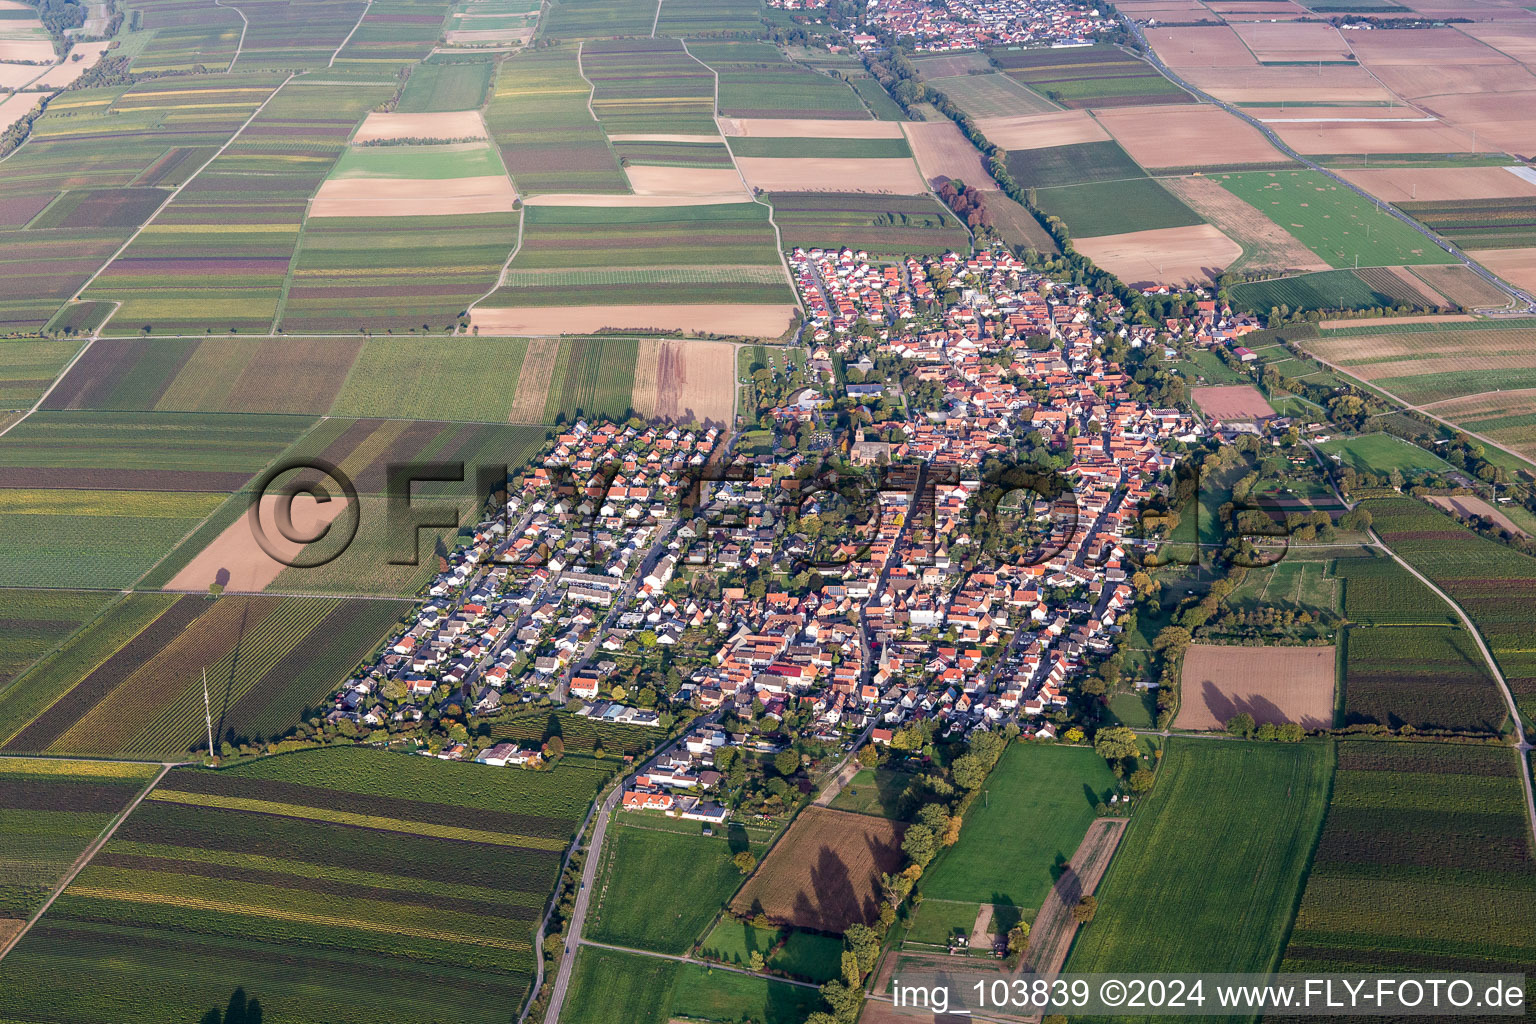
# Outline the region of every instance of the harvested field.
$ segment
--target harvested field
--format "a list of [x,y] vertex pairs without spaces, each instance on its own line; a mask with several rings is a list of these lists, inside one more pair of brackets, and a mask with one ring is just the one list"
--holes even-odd
[[695,168],[638,166],[631,163],[625,172],[636,195],[644,196],[693,197],[723,197],[735,203],[750,199],[743,184],[741,176],[734,168]]
[[799,191],[843,192],[847,191],[912,195],[926,193],[927,185],[913,160],[907,158],[891,159],[738,157],[736,161],[749,186],[766,192]]
[[52,89],[63,89],[72,84],[98,63],[102,56],[108,49],[111,43],[91,43],[74,46],[71,50],[69,60],[48,70],[43,76],[36,81],[35,85]]
[[774,339],[784,333],[796,308],[793,304],[702,304],[618,305],[504,308],[477,307],[471,311],[471,324],[487,335],[530,336],[551,336],[563,334],[590,334],[606,328],[626,330],[662,330]]
[[1012,245],[1020,245],[1032,248],[1043,253],[1054,253],[1059,251],[1054,239],[1041,225],[1033,214],[1002,192],[989,190],[983,193],[984,205],[1002,239]]
[[746,918],[761,910],[773,922],[839,934],[855,923],[871,923],[878,915],[880,874],[897,872],[905,859],[899,847],[906,825],[886,819],[812,806],[801,813],[731,902],[731,912]]
[[1429,502],[1447,511],[1464,518],[1479,517],[1496,523],[1511,534],[1529,536],[1526,532],[1518,526],[1503,512],[1482,498],[1475,495],[1456,495],[1452,496],[1425,496]]
[[[1257,22],[1234,25],[1235,33],[1260,62],[1283,62],[1306,61],[1327,62],[1352,60],[1351,47],[1333,26],[1323,22]],[[1368,35],[1373,33],[1356,33],[1356,35]]]
[[1071,110],[1053,113],[976,119],[977,129],[994,145],[1007,150],[1025,150],[1108,140],[1110,136],[1086,110]]
[[1281,100],[1300,105],[1310,103],[1386,103],[1397,99],[1363,67],[1334,65],[1314,66],[1282,66],[1236,65],[1229,62],[1221,66],[1183,69],[1179,74],[1193,85],[1221,99],[1235,103],[1270,103]]
[[1233,266],[1248,270],[1271,269],[1278,271],[1315,271],[1327,269],[1328,264],[1253,206],[1208,177],[1162,179],[1162,184],[1201,216],[1214,224],[1242,248],[1244,256]]
[[903,138],[901,123],[888,121],[836,119],[786,118],[742,118],[720,117],[718,123],[722,134],[731,137],[853,139],[886,139]]
[[387,178],[335,178],[324,181],[310,206],[310,216],[314,218],[345,217],[367,218],[458,215],[513,211],[517,195],[510,180],[502,174],[475,177],[418,180]]
[[636,413],[647,418],[684,422],[693,421],[729,424],[733,421],[736,395],[734,345],[718,342],[642,339],[639,344],[632,401]]
[[705,205],[740,204],[743,200],[742,193],[724,194],[681,196],[613,194],[574,194],[548,193],[524,198],[524,206],[531,207],[648,208]]
[[1413,272],[1450,301],[1466,309],[1487,309],[1508,307],[1512,300],[1507,294],[1485,281],[1470,269],[1459,264],[1415,267]]
[[1303,154],[1471,153],[1472,138],[1467,133],[1440,122],[1377,122],[1274,124],[1274,129],[1284,143]]
[[228,593],[253,593],[265,590],[305,547],[304,539],[320,539],[325,529],[348,507],[344,498],[318,503],[313,495],[301,494],[295,496],[288,510],[289,522],[280,526],[279,495],[269,494],[262,496],[260,518],[265,530],[266,547],[258,540],[248,516],[243,515],[226,529],[171,579],[164,590],[206,592],[211,584],[222,584]]
[[1182,700],[1175,727],[1196,730],[1220,729],[1237,713],[1248,712],[1258,724],[1295,722],[1308,729],[1330,728],[1333,721],[1335,677],[1335,647],[1245,647],[1195,644],[1188,648],[1184,660],[1181,681]]
[[1073,239],[1077,250],[1133,287],[1149,284],[1180,284],[1210,282],[1214,276],[1242,256],[1242,248],[1211,224],[1198,224],[1189,226],[1153,229],[1114,235]]
[[1536,247],[1472,251],[1467,254],[1500,277],[1522,289],[1536,289]]
[[921,57],[913,61],[923,79],[968,75],[972,72],[986,72],[992,68],[984,53],[978,52],[961,54]]
[[1175,104],[1149,107],[1113,108],[1095,112],[1098,121],[1136,162],[1147,168],[1168,167],[1226,166],[1278,162],[1286,159],[1257,129],[1219,108],[1208,104]]
[[1358,58],[1367,65],[1382,64],[1462,65],[1469,64],[1502,64],[1512,62],[1510,57],[1452,27],[1418,29],[1379,29],[1374,31],[1353,33],[1352,45]]
[[0,61],[34,62],[50,64],[56,59],[53,43],[47,39],[35,41],[0,40]]
[[1175,70],[1254,65],[1258,62],[1235,31],[1225,25],[1201,26],[1147,29],[1145,33],[1148,42],[1167,65]]
[[1263,420],[1274,416],[1275,411],[1255,386],[1249,385],[1228,385],[1211,387],[1197,387],[1192,390],[1191,396],[1200,409],[1213,420],[1226,422]]
[[1501,167],[1464,167],[1448,168],[1405,167],[1381,169],[1345,169],[1337,171],[1340,176],[1385,201],[1392,202],[1482,199],[1536,195],[1536,184]]
[[1034,919],[1031,928],[1027,957],[1019,969],[1054,977],[1063,967],[1079,926],[1072,918],[1071,912],[1084,895],[1092,895],[1106,870],[1125,831],[1128,818],[1107,818],[1093,822]]
[[22,119],[41,103],[44,94],[34,94],[14,93],[0,100],[0,131],[3,131]]
[[368,114],[354,136],[354,143],[388,140],[417,139],[456,140],[488,137],[485,125],[478,110],[431,113],[389,113],[375,112]]
[[544,411],[559,354],[560,342],[553,340],[534,340],[529,342],[517,380],[517,387],[508,420],[515,423],[538,423],[544,421]]
[[954,123],[948,120],[941,122],[915,122],[904,125],[908,141],[923,176],[932,182],[938,179],[957,179],[968,185],[984,189],[994,189],[998,186],[986,169],[981,154],[960,131]]
[[927,83],[928,88],[942,93],[973,119],[1015,116],[1056,111],[1063,108],[1012,78],[1000,73],[935,79]]

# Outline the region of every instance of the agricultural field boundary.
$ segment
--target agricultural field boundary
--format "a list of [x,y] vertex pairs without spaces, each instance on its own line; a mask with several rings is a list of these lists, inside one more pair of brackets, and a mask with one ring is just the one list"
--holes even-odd
[[[87,289],[100,277],[111,264],[121,257],[139,236],[178,195],[210,165],[221,156],[296,75],[290,72],[286,77],[251,114],[233,134],[194,172],[172,190],[148,218],[138,226],[125,242],[75,291],[74,299],[79,300]],[[112,313],[97,327],[95,334],[99,335],[120,309],[122,302],[116,302]]]
[[[1443,600],[1454,611],[1475,642],[1492,676],[1498,685],[1516,729],[1517,746],[1522,762],[1529,761],[1534,747],[1530,742],[1516,702],[1503,674],[1476,625],[1459,604],[1433,582],[1386,545],[1373,529],[1368,531],[1374,546],[1384,551],[1396,562]],[[1530,772],[1520,772],[1531,840],[1536,841],[1536,801]]]
[[370,10],[373,0],[365,0],[364,7],[352,29],[336,48],[327,64],[327,69],[331,69],[339,55],[355,34]]
[[[727,145],[727,152],[747,194],[752,195],[752,201],[767,208],[769,222],[775,232],[776,250],[787,281],[791,284],[791,291],[803,325],[805,309],[800,296],[800,289],[794,286],[794,277],[789,268],[779,227],[775,220],[772,204],[763,201],[748,183],[739,166],[734,152]],[[683,50],[688,56],[711,73],[714,84],[713,116],[717,129],[723,140],[725,135],[720,127],[719,100],[719,72],[692,54],[685,39],[680,39]],[[658,18],[661,4],[666,0],[658,0]],[[736,405],[739,413],[739,394]]]
[[687,955],[669,954],[604,943],[582,938],[580,945],[601,949],[701,966],[709,969],[746,975],[757,979],[770,978],[774,982],[819,990],[820,986],[812,982],[771,975],[766,976],[762,973],[712,960],[707,960]]
[[161,762],[161,770],[113,820],[110,824],[75,861],[41,906],[10,939],[0,946],[0,961],[21,941],[35,923],[45,914],[56,900],[105,845],[123,823],[173,767],[177,767],[177,762]]
[[[589,114],[598,126],[603,135],[604,142],[615,164],[621,168],[621,173],[623,166],[610,138],[600,119],[596,115],[592,103],[595,93],[595,84],[585,74],[583,58],[585,39],[578,42],[576,53],[576,64],[578,73],[589,88],[586,104]],[[658,1],[657,17],[659,20],[660,4]],[[626,184],[629,178],[625,175]],[[631,185],[629,191],[634,192]],[[526,208],[526,199],[523,206]]]
[[[1417,412],[1448,428],[1474,438],[1488,446],[1497,449],[1515,459],[1536,469],[1536,462],[1529,457],[1511,449],[1482,434],[1471,431],[1430,411],[1427,407],[1416,405],[1376,384],[1358,377],[1345,368],[1327,360],[1311,351],[1307,351],[1308,357],[1330,370],[1355,382],[1365,389],[1380,395],[1410,411]],[[1455,396],[1459,398],[1470,396]]]
[[238,61],[242,52],[244,39],[249,26],[248,19],[240,8],[226,3],[222,0],[215,0],[215,6],[233,10],[242,18],[242,29],[236,50],[230,61],[225,73],[229,74],[233,73],[235,65]]
[[[525,202],[519,210],[518,231],[514,246],[499,272],[497,280],[487,292],[469,304],[466,308],[466,315],[505,284],[506,277],[512,262],[518,254],[522,246],[527,207]],[[460,327],[456,324],[455,335],[459,333]]]
[[1140,26],[1123,13],[1121,19],[1132,35],[1146,51],[1148,61],[1174,84],[1188,91],[1200,101],[1210,103],[1240,118],[1260,131],[1281,153],[1340,184],[1390,215],[1414,228],[1441,249],[1454,256],[1481,278],[1526,304],[1526,309],[1536,312],[1536,298],[1512,286],[1472,259],[1460,248],[1389,204],[1383,202],[1314,160],[1300,154],[1284,142],[1269,125],[1236,106],[1225,102],[1191,85],[1176,73],[1155,53]]
[[[39,409],[64,378],[84,355],[99,336],[102,327],[98,326],[97,330],[89,337],[70,360],[59,372],[49,386],[31,407],[24,414],[0,429],[1,438]],[[114,315],[122,302],[114,302]]]

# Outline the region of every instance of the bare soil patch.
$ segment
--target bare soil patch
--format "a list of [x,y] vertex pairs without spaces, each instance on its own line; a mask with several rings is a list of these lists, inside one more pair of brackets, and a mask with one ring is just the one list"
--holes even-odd
[[1440,122],[1361,122],[1357,123],[1340,123],[1276,124],[1272,126],[1284,142],[1304,154],[1466,153],[1471,151],[1472,140],[1469,134]]
[[[0,40],[0,60],[11,61],[52,63],[56,58],[53,43],[47,40]],[[38,72],[43,70],[40,66]]]
[[1091,823],[1082,841],[1046,898],[1032,925],[1027,950],[1017,974],[1025,970],[1055,977],[1064,965],[1078,926],[1071,916],[1072,908],[1085,896],[1093,893],[1106,871],[1129,821],[1123,818],[1103,818]]
[[1206,104],[1179,104],[1162,106],[1102,109],[1094,112],[1099,122],[1137,163],[1149,168],[1164,167],[1224,166],[1282,161],[1287,158],[1271,145],[1257,129],[1218,107]]
[[1235,262],[1242,254],[1241,247],[1212,224],[1200,224],[1184,227],[1149,230],[1073,240],[1077,250],[1134,287],[1152,284],[1181,284],[1210,282],[1215,274]]
[[1427,496],[1430,502],[1447,511],[1466,517],[1476,516],[1492,521],[1511,533],[1523,536],[1529,536],[1526,532],[1517,526],[1505,513],[1482,498],[1475,495],[1457,495],[1455,496]]
[[1499,167],[1408,168],[1340,170],[1336,173],[1385,201],[1392,202],[1497,198],[1536,195],[1536,184]]
[[1522,21],[1494,22],[1460,25],[1460,31],[1515,59],[1528,64],[1536,63],[1536,21]]
[[881,818],[815,806],[804,809],[731,902],[731,912],[747,918],[760,911],[777,923],[841,934],[853,923],[871,923],[879,914],[879,875],[900,870],[904,857],[899,847],[906,824]]
[[374,112],[368,114],[354,137],[355,143],[407,139],[445,139],[487,138],[487,132],[479,111],[467,111],[428,113],[392,113]]
[[974,950],[985,950],[991,947],[996,937],[993,927],[994,911],[994,905],[987,903],[983,903],[978,907],[978,911],[969,936],[969,947]]
[[36,108],[44,97],[44,94],[16,93],[0,100],[0,132],[24,118]]
[[517,194],[510,180],[502,174],[446,179],[334,178],[323,182],[309,209],[311,217],[377,217],[438,216],[513,211]]
[[614,305],[496,308],[480,306],[471,311],[471,324],[486,335],[539,336],[592,333],[604,329],[665,330],[686,333],[717,334],[759,338],[775,338],[784,333],[796,308],[793,304],[717,304],[701,303],[668,305]]
[[1511,301],[1509,296],[1480,277],[1469,268],[1458,264],[1453,265],[1413,267],[1412,272],[1455,304],[1471,310],[1509,307]]
[[1536,288],[1536,247],[1471,251],[1467,254],[1505,280],[1523,289]]
[[914,122],[904,126],[909,143],[922,175],[931,182],[940,179],[958,179],[967,185],[985,189],[997,189],[997,184],[988,172],[979,152],[950,120],[939,122]]
[[533,27],[511,29],[451,30],[446,33],[445,40],[448,44],[503,43],[513,43],[526,44],[532,37],[535,31]]
[[705,196],[726,197],[735,202],[745,202],[752,198],[743,184],[741,175],[733,168],[687,168],[631,165],[624,170],[635,193],[644,196],[695,197]]
[[1225,385],[1193,388],[1191,393],[1194,400],[1205,413],[1213,420],[1225,422],[1262,420],[1275,416],[1275,411],[1255,386],[1249,385]]
[[755,158],[738,157],[736,162],[750,187],[770,192],[789,191],[823,191],[901,194],[912,195],[926,193],[927,185],[915,162],[908,158]]
[[738,118],[720,117],[717,121],[723,135],[737,137],[782,138],[806,138],[885,139],[902,137],[901,123],[891,121],[788,118]]
[[1145,33],[1149,43],[1166,64],[1175,69],[1244,66],[1258,63],[1236,32],[1226,25],[1150,28]]
[[645,417],[683,422],[692,421],[730,424],[734,418],[736,394],[734,346],[725,342],[661,340],[642,340],[638,356],[632,402],[636,412]]
[[1108,140],[1110,136],[1098,122],[1085,110],[1070,110],[1042,114],[976,119],[975,124],[988,141],[1004,149],[1025,150]]
[[295,496],[288,511],[291,517],[289,525],[279,525],[279,495],[264,495],[261,502],[261,518],[269,548],[286,561],[278,561],[259,543],[246,514],[227,527],[166,584],[164,590],[205,592],[211,584],[222,583],[228,593],[257,593],[269,586],[306,545],[288,537],[318,539],[322,529],[330,524],[347,508],[348,502],[339,495],[324,503],[317,502],[313,495],[301,494]]
[[529,342],[518,377],[517,388],[509,414],[509,421],[519,423],[540,423],[545,421],[544,413],[554,369],[557,363],[560,343],[554,340],[536,339]]
[[1250,204],[1209,178],[1186,177],[1162,180],[1163,184],[1204,218],[1212,222],[1241,247],[1244,253],[1237,266],[1251,270],[1266,269],[1303,272],[1329,269],[1328,265],[1293,237]]
[[1239,713],[1247,712],[1258,724],[1295,722],[1308,729],[1329,728],[1333,720],[1336,648],[1332,647],[1251,647],[1196,644],[1189,647],[1185,654],[1181,679],[1181,706],[1175,724],[1178,729],[1206,730],[1224,728],[1226,722]]

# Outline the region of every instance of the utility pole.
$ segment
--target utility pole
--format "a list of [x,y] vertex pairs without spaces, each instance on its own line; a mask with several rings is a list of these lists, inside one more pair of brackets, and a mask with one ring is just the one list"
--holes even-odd
[[211,708],[205,667],[203,670],[203,684],[205,703],[205,717],[207,725],[208,746],[210,759],[214,758],[215,754],[213,743],[213,737],[211,721]]

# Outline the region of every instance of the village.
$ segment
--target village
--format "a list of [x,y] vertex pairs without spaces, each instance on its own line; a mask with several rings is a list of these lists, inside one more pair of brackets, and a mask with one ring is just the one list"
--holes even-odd
[[[800,360],[820,386],[799,388],[758,418],[771,427],[772,448],[752,453],[720,427],[576,421],[510,485],[505,501],[448,557],[409,627],[387,642],[383,656],[339,693],[329,720],[373,727],[435,721],[423,754],[502,767],[541,768],[551,751],[505,741],[484,745],[467,728],[522,706],[561,707],[602,722],[680,731],[680,741],[633,779],[622,806],[717,824],[729,817],[732,798],[721,750],[770,757],[798,744],[839,751],[866,739],[888,745],[913,728],[948,739],[1007,729],[1048,740],[1072,722],[1076,679],[1113,650],[1134,596],[1129,580],[1138,504],[1166,480],[1176,460],[1166,446],[1201,439],[1207,428],[1184,409],[1155,407],[1137,396],[1146,390],[1105,357],[1106,341],[1137,348],[1167,339],[1169,325],[1186,338],[1231,347],[1247,326],[1210,301],[1172,325],[1129,324],[1115,298],[1044,277],[1002,248],[880,264],[853,250],[793,249],[788,258],[808,314]],[[1067,485],[1058,492],[996,496],[998,468],[1036,464]]]
[[[1117,27],[1117,20],[1090,4],[1050,0],[945,0],[939,4],[923,0],[868,0],[865,13],[868,24],[899,37],[909,37],[912,50],[927,53],[961,52],[994,47],[1086,45]],[[827,0],[767,0],[768,7],[792,11],[827,11]],[[857,50],[881,49],[879,37],[861,31],[848,37]]]

